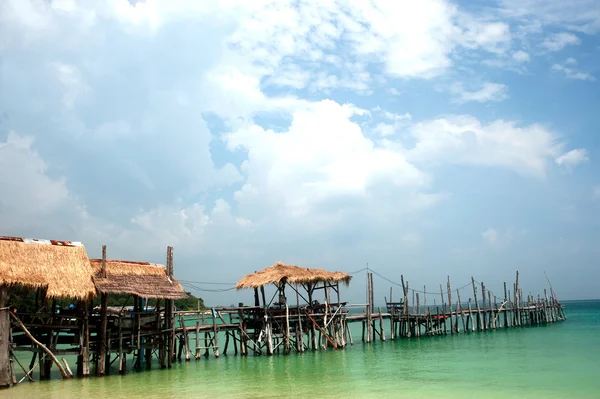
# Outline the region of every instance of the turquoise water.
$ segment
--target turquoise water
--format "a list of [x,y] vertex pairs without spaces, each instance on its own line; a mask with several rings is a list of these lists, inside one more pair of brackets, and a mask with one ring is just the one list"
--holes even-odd
[[600,398],[600,301],[565,302],[568,321],[551,325],[448,336],[398,340],[368,344],[360,342],[360,325],[354,327],[355,344],[344,350],[273,356],[226,356],[176,363],[171,370],[154,369],[149,371],[131,372],[125,376],[113,375],[109,377],[24,383],[17,387],[1,392],[1,398],[85,398],[90,397],[169,398],[216,397],[251,398],[280,397],[335,397],[364,398],[373,397],[408,398],[581,398]]

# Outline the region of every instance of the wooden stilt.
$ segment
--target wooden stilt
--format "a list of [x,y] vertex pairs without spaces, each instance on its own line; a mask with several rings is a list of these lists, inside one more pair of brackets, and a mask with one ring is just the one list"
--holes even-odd
[[474,302],[476,306],[476,322],[477,328],[476,326],[477,331],[481,331],[482,329],[481,316],[481,312],[479,304],[477,297],[477,290],[475,286],[474,277],[472,277],[472,284],[474,296]]
[[10,359],[10,327],[10,310],[8,307],[10,296],[10,289],[5,285],[0,285],[0,388],[5,388],[10,386],[11,382]]

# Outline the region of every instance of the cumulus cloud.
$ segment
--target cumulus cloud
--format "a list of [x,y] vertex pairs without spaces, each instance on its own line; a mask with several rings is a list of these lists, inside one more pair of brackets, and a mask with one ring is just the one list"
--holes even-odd
[[64,211],[71,202],[64,179],[49,177],[47,164],[32,147],[34,138],[11,131],[4,142],[0,141],[0,185],[2,189],[2,195],[0,199],[0,219],[5,232],[27,225],[35,224],[37,217],[41,220],[58,211]]
[[565,32],[560,32],[562,33],[557,33],[550,36],[542,42],[542,46],[551,51],[557,51],[561,50],[565,47],[571,45],[578,45],[581,43],[581,39],[575,35],[571,33]]
[[551,26],[583,32],[589,34],[597,33],[600,29],[600,15],[594,11],[597,7],[597,0],[579,0],[576,2],[566,2],[559,0],[499,0],[504,14],[514,18],[525,26],[535,24],[539,29],[542,24],[546,26]]
[[[433,165],[459,164],[493,166],[536,177],[545,176],[552,161],[565,165],[576,163],[556,135],[539,125],[500,120],[487,123],[474,116],[412,117],[406,105],[394,107],[382,96],[386,109],[366,112],[375,102],[365,96],[375,92],[402,101],[407,80],[440,77],[463,60],[480,60],[492,56],[526,63],[528,55],[523,52],[510,53],[513,37],[510,23],[472,14],[445,0],[349,2],[245,1],[50,2],[11,0],[0,2],[0,38],[3,72],[0,76],[0,185],[10,188],[0,199],[0,219],[7,233],[80,240],[96,255],[101,243],[108,244],[111,257],[163,261],[166,245],[175,245],[178,276],[195,277],[209,269],[215,281],[248,272],[243,264],[266,265],[277,260],[324,267],[361,261],[362,255],[384,260],[422,243],[419,225],[424,213],[449,198],[450,193],[437,191]],[[463,87],[455,95],[462,101],[498,101],[507,97],[507,86],[485,81],[481,86]]]
[[575,149],[568,152],[557,157],[555,161],[558,165],[568,167],[573,167],[581,163],[585,162],[589,160],[587,150],[583,149]]
[[530,61],[530,55],[526,52],[522,50],[518,50],[512,54],[513,59],[518,63],[525,63]]
[[484,240],[488,242],[489,244],[494,245],[498,243],[499,241],[499,234],[496,230],[492,228],[489,228],[486,230],[481,234]]
[[[568,79],[582,80],[586,81],[596,81],[595,77],[587,73],[583,72],[576,71],[573,69],[559,64],[555,64],[551,67],[553,71],[563,72]],[[573,59],[568,59],[567,61],[571,60],[571,61],[566,64],[574,65],[572,61]]]
[[349,119],[359,111],[354,107],[327,100],[313,104],[309,110],[295,112],[291,123],[287,131],[279,132],[264,129],[256,124],[245,126],[223,136],[229,149],[233,151],[240,149],[247,152],[248,160],[244,163],[243,172],[247,175],[246,184],[234,195],[241,205],[272,211],[278,210],[287,215],[304,216],[316,207],[336,198],[351,202],[358,197],[362,201],[373,195],[375,187],[384,184],[410,191],[428,186],[429,177],[417,169],[398,152],[381,147],[366,137],[360,126]]
[[[417,164],[424,163],[438,164],[451,163],[492,166],[507,168],[522,174],[540,178],[544,177],[551,161],[558,157],[564,156],[562,146],[558,141],[556,135],[539,125],[519,126],[516,122],[497,120],[489,124],[483,124],[476,118],[464,115],[438,119],[431,121],[418,123],[411,127],[411,133],[415,140],[415,146],[406,152],[408,160]],[[567,158],[574,157],[570,154]]]
[[455,84],[450,88],[455,97],[455,101],[460,103],[473,102],[484,102],[493,101],[498,102],[508,99],[508,87],[503,84],[488,82],[483,82],[480,88],[472,91],[466,88],[464,84],[460,83]]

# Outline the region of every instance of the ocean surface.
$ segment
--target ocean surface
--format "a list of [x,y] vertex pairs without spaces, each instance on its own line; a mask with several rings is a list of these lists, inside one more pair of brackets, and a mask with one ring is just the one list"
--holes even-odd
[[389,340],[366,344],[360,342],[360,323],[354,326],[354,345],[338,351],[330,350],[286,355],[241,357],[231,355],[177,363],[169,370],[154,369],[100,378],[61,380],[56,376],[50,381],[27,383],[0,392],[0,398],[161,398],[263,398],[278,397],[319,398],[479,398],[545,398],[600,399],[600,300],[564,302],[568,321],[537,327],[528,327],[449,336]]

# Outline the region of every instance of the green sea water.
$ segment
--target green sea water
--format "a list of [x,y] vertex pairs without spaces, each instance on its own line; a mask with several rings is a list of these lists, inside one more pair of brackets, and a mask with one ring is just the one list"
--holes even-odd
[[329,350],[301,354],[239,357],[231,355],[176,363],[171,370],[152,369],[148,371],[130,372],[126,376],[113,375],[101,378],[62,380],[55,378],[49,381],[28,383],[0,392],[0,398],[179,398],[220,397],[245,398],[296,397],[367,398],[371,397],[396,398],[503,398],[581,398],[600,398],[600,301],[565,301],[567,321],[546,326],[520,328],[450,336],[390,340],[368,344],[360,342],[359,324],[355,326],[354,345],[339,351]]

